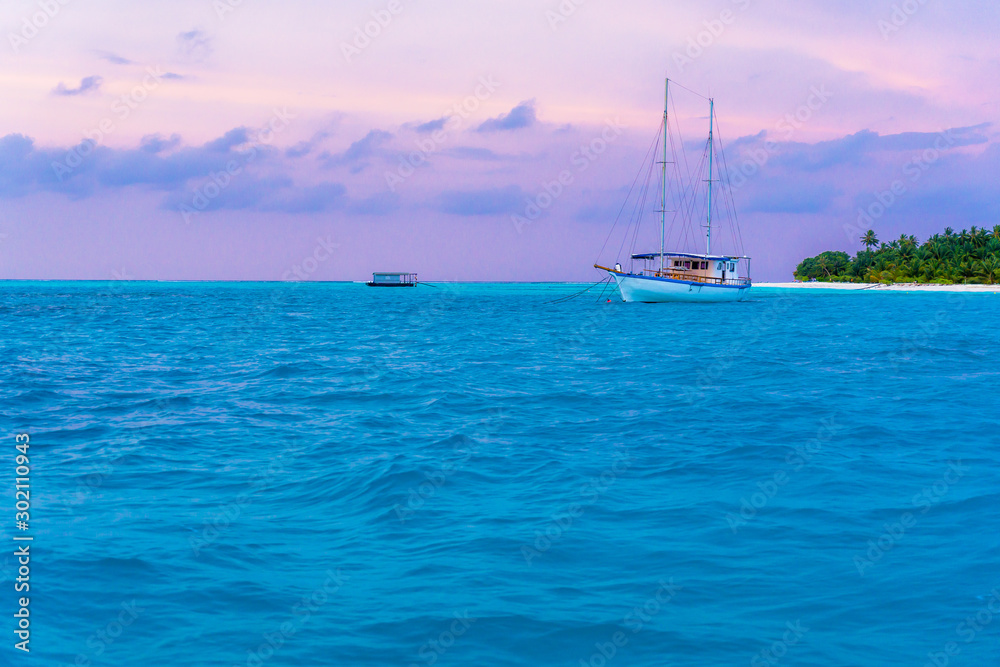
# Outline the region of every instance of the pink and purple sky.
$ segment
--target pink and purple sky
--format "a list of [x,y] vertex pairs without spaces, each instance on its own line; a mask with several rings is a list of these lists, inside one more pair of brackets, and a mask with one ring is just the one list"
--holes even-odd
[[[872,227],[884,241],[911,232],[921,239],[946,228],[1000,225],[1000,148],[995,120],[1000,112],[1000,5],[960,0],[796,2],[741,0],[612,3],[605,0],[383,0],[346,2],[237,0],[7,0],[0,8],[0,279],[363,280],[376,270],[416,271],[425,280],[598,280],[592,267],[660,122],[664,76],[714,98],[731,171],[745,170],[734,195],[755,281],[787,280],[799,259],[829,249],[858,250],[857,229]],[[514,223],[533,200],[548,204],[528,225]],[[551,201],[542,195],[566,171],[571,177]],[[691,128],[706,110],[684,105]]]

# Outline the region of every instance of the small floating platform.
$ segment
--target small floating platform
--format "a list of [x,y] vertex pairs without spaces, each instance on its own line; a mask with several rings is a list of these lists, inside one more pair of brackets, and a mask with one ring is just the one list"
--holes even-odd
[[417,273],[387,272],[377,272],[373,274],[373,280],[365,284],[370,287],[412,287],[416,285],[417,281]]

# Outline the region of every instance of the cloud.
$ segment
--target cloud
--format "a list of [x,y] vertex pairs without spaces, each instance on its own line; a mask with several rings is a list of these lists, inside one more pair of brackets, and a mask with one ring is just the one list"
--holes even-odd
[[176,39],[181,56],[190,61],[199,62],[205,60],[213,51],[212,38],[207,35],[204,31],[197,29],[186,32],[181,32]]
[[178,191],[172,193],[164,200],[162,208],[177,211],[187,207],[203,212],[227,210],[248,210],[294,214],[320,213],[343,208],[348,202],[346,187],[341,183],[326,182],[308,186],[296,186],[293,180],[284,175],[260,176],[245,174],[233,179],[227,187],[219,189],[218,194],[212,198],[192,196],[191,192]]
[[[510,134],[475,135],[481,146],[463,145],[443,148],[418,191],[396,195],[381,191],[382,179],[375,173],[352,178],[370,164],[395,163],[394,133],[366,128],[340,153],[321,152],[316,162],[300,158],[317,154],[326,130],[290,147],[274,147],[257,143],[252,129],[237,127],[199,145],[185,145],[177,134],[150,134],[132,147],[113,147],[83,143],[76,147],[37,146],[31,138],[17,133],[0,138],[0,201],[38,193],[54,193],[77,200],[133,188],[157,195],[166,209],[189,203],[234,162],[238,171],[203,210],[247,210],[305,215],[338,210],[349,216],[390,216],[403,207],[420,208],[415,196],[435,213],[466,217],[502,216],[521,211],[540,183],[552,179],[553,167],[565,167],[565,161],[547,157],[568,154],[578,143],[577,134],[545,135],[547,143],[537,157],[505,153],[512,143]],[[747,215],[751,226],[770,232],[792,222],[803,227],[801,238],[823,243],[821,224],[828,224],[826,239],[840,234],[840,225],[850,222],[896,180],[904,180],[907,192],[876,224],[910,226],[918,235],[958,214],[968,225],[981,224],[1000,207],[1000,187],[991,180],[1000,168],[1000,145],[986,145],[990,126],[982,124],[945,131],[883,135],[866,130],[820,143],[777,142],[766,152],[767,134],[744,136],[726,146],[729,169],[733,177],[749,164],[734,194],[740,216]],[[599,188],[581,175],[564,207],[568,219],[594,219],[585,212],[601,211],[613,219],[631,179],[619,173],[614,162],[602,162]],[[907,164],[944,137],[953,138],[937,160],[912,181]],[[641,159],[645,145],[631,145],[623,138],[622,150]],[[77,160],[70,170],[54,171],[53,164],[67,164],[71,158]],[[324,173],[310,168],[317,164],[344,170]],[[352,198],[355,182],[366,195]]]
[[94,92],[98,91],[103,82],[102,76],[94,75],[83,78],[80,83],[79,87],[75,88],[67,88],[63,82],[60,82],[52,92],[56,95],[63,96],[74,96],[84,94],[92,91]]
[[477,129],[478,132],[493,132],[515,130],[529,127],[535,124],[537,120],[534,100],[529,100],[521,103],[515,107],[508,113],[486,121],[481,124]]
[[0,139],[0,182],[16,183],[19,187],[17,193],[8,188],[5,194],[16,195],[38,190],[60,192],[78,197],[91,194],[103,189],[142,185],[161,190],[175,190],[226,168],[227,163],[234,161],[240,165],[248,164],[250,154],[257,164],[266,162],[270,153],[260,148],[251,154],[233,150],[245,133],[244,128],[236,128],[220,138],[198,147],[186,147],[175,150],[181,142],[176,135],[167,140],[157,136],[146,136],[135,149],[119,149],[96,145],[89,140],[70,148],[43,149],[36,147],[31,139],[20,135],[9,135]]
[[382,145],[393,138],[392,134],[381,130],[373,129],[363,138],[351,144],[344,152],[337,154],[324,153],[319,156],[326,168],[345,165],[355,167],[355,174],[367,166],[366,160],[379,154]]
[[500,155],[490,149],[464,146],[460,146],[444,150],[441,154],[452,158],[468,160],[491,161],[497,161],[502,159]]
[[251,210],[297,214],[316,213],[348,207],[354,212],[377,215],[392,209],[397,203],[393,197],[380,195],[352,203],[343,184],[334,182],[303,184],[297,183],[290,165],[278,150],[247,143],[247,128],[234,128],[220,137],[199,146],[182,147],[180,136],[147,135],[135,149],[117,149],[85,143],[87,156],[60,179],[53,167],[55,163],[63,164],[80,149],[41,149],[28,137],[18,134],[0,137],[0,198],[17,198],[36,192],[57,192],[79,199],[124,188],[140,186],[165,193],[161,206],[169,210],[180,210],[181,205],[192,206],[196,196],[209,191],[208,184],[214,181],[214,196],[202,198],[198,211],[231,210]]
[[[1000,168],[1000,144],[989,142],[988,123],[933,132],[909,132],[885,135],[867,130],[812,144],[791,141],[769,143],[762,134],[743,137],[726,147],[739,149],[728,155],[729,172],[736,187],[734,194],[749,252],[759,254],[774,253],[769,261],[781,261],[793,266],[799,259],[832,249],[853,252],[859,249],[855,228],[874,229],[880,236],[893,237],[905,232],[923,239],[949,225],[956,228],[978,225],[993,226],[1000,217],[1000,187],[993,176]],[[772,252],[773,238],[782,239],[782,245]]]
[[447,116],[418,125],[414,128],[418,133],[428,133],[443,129],[448,120]]
[[[897,153],[913,153],[929,149],[945,150],[988,143],[989,139],[984,132],[991,124],[985,123],[980,125],[947,129],[940,132],[910,132],[891,135],[883,135],[867,129],[836,139],[809,144],[798,142],[773,142],[774,149],[768,157],[767,162],[771,167],[779,167],[793,171],[817,172],[841,166],[857,167],[876,164],[879,160]],[[727,146],[728,150],[745,159],[753,159],[755,154],[760,155],[769,139],[765,131],[754,135],[741,137]]]
[[140,149],[146,152],[155,154],[168,151],[180,145],[181,141],[181,136],[175,133],[171,135],[169,139],[164,139],[160,134],[152,135],[147,135],[143,137],[140,143]]
[[164,198],[161,208],[167,210],[178,211],[185,207],[202,212],[208,212],[224,210],[280,210],[277,204],[293,184],[292,180],[284,176],[261,176],[244,172],[231,179],[228,185],[213,192],[214,196],[210,197],[204,196],[205,185],[210,180],[206,175],[188,187],[176,187]]
[[979,154],[943,152],[936,161],[924,161],[919,168],[899,168],[880,176],[879,181],[865,183],[866,187],[854,193],[851,204],[856,219],[858,209],[867,209],[876,199],[876,193],[884,194],[895,179],[903,184],[903,192],[887,207],[884,216],[875,223],[891,222],[912,226],[926,235],[949,225],[957,229],[975,225],[994,226],[1000,219],[1000,188],[994,175],[1000,171],[1000,144],[993,143]]
[[329,136],[329,132],[321,131],[313,135],[313,137],[306,141],[302,141],[295,145],[286,149],[285,152],[286,157],[295,158],[304,157],[314,150],[316,146]]
[[137,64],[133,61],[110,52],[104,51],[97,51],[95,52],[101,59],[113,64],[122,65],[130,65]]
[[513,213],[523,208],[526,195],[520,187],[513,185],[503,188],[493,188],[469,191],[444,191],[437,198],[437,209],[445,213],[461,216],[480,216]]
[[224,153],[229,151],[233,148],[250,142],[249,129],[245,127],[239,127],[227,132],[221,137],[205,144],[205,148],[210,151]]
[[939,144],[939,140],[943,138],[949,147],[960,147],[987,143],[989,139],[983,132],[990,127],[992,123],[983,123],[978,125],[958,128],[952,128],[939,133],[917,132],[909,132],[878,137],[876,147],[883,150],[909,151],[922,150],[932,148]]
[[761,188],[762,192],[754,197],[742,208],[745,213],[757,212],[764,213],[822,213],[830,210],[838,197],[843,194],[842,190],[830,183],[814,183],[806,179],[798,179],[782,178]]
[[11,134],[0,138],[0,197],[10,198],[22,196],[28,192],[33,183],[32,173],[42,166],[35,152],[34,143],[30,138],[20,134]]

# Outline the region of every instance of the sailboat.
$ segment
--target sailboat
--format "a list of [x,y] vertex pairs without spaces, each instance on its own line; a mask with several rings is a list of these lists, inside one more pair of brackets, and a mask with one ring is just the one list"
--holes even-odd
[[[665,249],[668,212],[692,218],[697,201],[701,201],[696,193],[686,193],[677,159],[668,162],[668,143],[671,139],[669,122],[670,82],[667,78],[665,86],[665,101],[662,130],[662,184],[659,203],[660,245],[658,252],[630,253],[630,268],[626,270],[619,261],[612,267],[595,264],[595,268],[606,272],[616,281],[622,300],[626,302],[713,302],[742,301],[750,291],[752,282],[749,276],[750,258],[741,254],[713,254],[712,246],[714,190],[712,185],[723,180],[716,175],[716,152],[714,99],[709,99],[709,130],[706,150],[708,171],[707,184],[707,213],[702,225],[705,231],[705,253],[670,251]],[[675,165],[679,190],[677,197],[668,201],[668,165]],[[725,204],[736,218],[730,191]],[[678,204],[676,209],[668,211],[667,206],[673,203]],[[626,228],[626,240],[630,232]],[[641,262],[641,268],[635,268]]]

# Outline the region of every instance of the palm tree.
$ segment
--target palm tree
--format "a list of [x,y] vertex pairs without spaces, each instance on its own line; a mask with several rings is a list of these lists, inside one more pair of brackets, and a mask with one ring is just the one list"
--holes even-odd
[[[879,241],[874,231],[870,229],[860,238],[861,241],[866,247],[869,251],[873,247],[878,245]],[[1000,229],[1000,225],[998,225],[996,229]]]
[[970,279],[976,276],[976,268],[973,262],[963,261],[957,268],[957,273],[963,280],[963,282],[968,283]]
[[820,257],[817,263],[820,269],[822,269],[828,278],[831,277],[831,272],[827,260],[826,256],[820,256]]
[[992,238],[1000,240],[1000,225],[996,225],[993,227],[992,234]]
[[933,282],[940,272],[942,265],[939,260],[930,260],[924,263],[924,276],[925,282]]
[[994,256],[986,259],[981,263],[982,272],[988,283],[995,284],[1000,276],[1000,259]]

